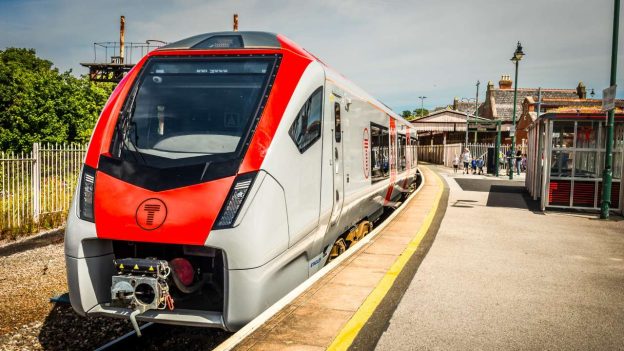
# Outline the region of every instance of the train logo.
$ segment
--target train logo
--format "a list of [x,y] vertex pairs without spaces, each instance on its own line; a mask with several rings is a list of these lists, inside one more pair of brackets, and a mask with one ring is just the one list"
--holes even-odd
[[143,229],[148,231],[157,229],[163,224],[166,218],[167,214],[167,208],[163,201],[155,198],[151,198],[144,201],[138,206],[136,213],[136,221],[137,225]]
[[365,180],[369,178],[370,164],[370,150],[369,133],[368,128],[364,128],[363,137],[363,167]]

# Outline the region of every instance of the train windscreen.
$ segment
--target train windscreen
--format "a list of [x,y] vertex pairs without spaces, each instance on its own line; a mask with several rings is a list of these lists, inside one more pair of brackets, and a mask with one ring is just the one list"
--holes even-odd
[[253,57],[241,58],[204,57],[197,59],[153,58],[146,64],[126,102],[118,125],[112,154],[127,161],[158,168],[201,163],[214,159],[221,160],[235,158],[240,155],[241,150],[258,113],[275,60],[271,58]]

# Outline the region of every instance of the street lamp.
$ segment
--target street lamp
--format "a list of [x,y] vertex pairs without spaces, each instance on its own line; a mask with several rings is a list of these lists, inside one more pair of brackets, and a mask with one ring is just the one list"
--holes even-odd
[[511,60],[515,65],[514,93],[513,106],[512,124],[511,137],[511,154],[509,158],[509,179],[512,180],[513,178],[513,162],[515,159],[515,144],[516,122],[516,110],[517,94],[518,74],[518,70],[519,62],[523,57],[525,55],[522,49],[521,43],[518,40],[516,51],[515,51]]
[[[469,119],[470,115],[469,114],[469,110],[465,110],[464,112],[466,116],[466,123],[465,142],[465,146],[463,147],[467,148],[468,147],[469,135]],[[461,100],[460,101],[469,103],[473,101],[473,100],[477,101],[473,98],[461,98]]]
[[421,99],[421,117],[425,116],[424,115],[424,99],[428,98],[425,96],[419,96],[419,99]]
[[479,79],[476,83],[476,89],[475,108],[475,114],[474,112],[475,120],[475,125],[476,129],[475,130],[474,141],[475,145],[477,143],[478,125],[478,108],[479,90],[480,82]]

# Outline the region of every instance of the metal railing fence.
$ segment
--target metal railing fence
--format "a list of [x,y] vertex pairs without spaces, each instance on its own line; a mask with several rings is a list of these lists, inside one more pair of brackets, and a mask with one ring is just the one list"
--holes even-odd
[[[486,168],[488,164],[488,149],[494,149],[496,145],[486,143],[474,144],[470,144],[456,143],[458,144],[434,145],[418,145],[418,160],[443,165],[447,167],[452,167],[453,158],[457,155],[460,159],[460,169],[464,165],[461,161],[462,154],[464,149],[468,148],[473,158],[483,158]],[[508,163],[506,155],[511,145],[501,145],[500,150],[505,161],[499,164],[499,170],[507,171]],[[516,150],[521,150],[522,154],[526,154],[528,150],[526,145],[516,145]]]
[[0,239],[15,237],[22,234],[32,233],[40,229],[56,227],[63,224],[70,204],[86,152],[86,145],[68,144],[49,144],[43,145],[35,143],[30,153],[24,153],[0,152]]

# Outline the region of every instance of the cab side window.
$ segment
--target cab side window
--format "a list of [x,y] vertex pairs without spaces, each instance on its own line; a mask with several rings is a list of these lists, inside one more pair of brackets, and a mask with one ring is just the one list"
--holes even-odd
[[321,135],[322,98],[322,87],[319,87],[304,104],[295,119],[289,130],[289,134],[300,152],[303,153],[319,139]]

